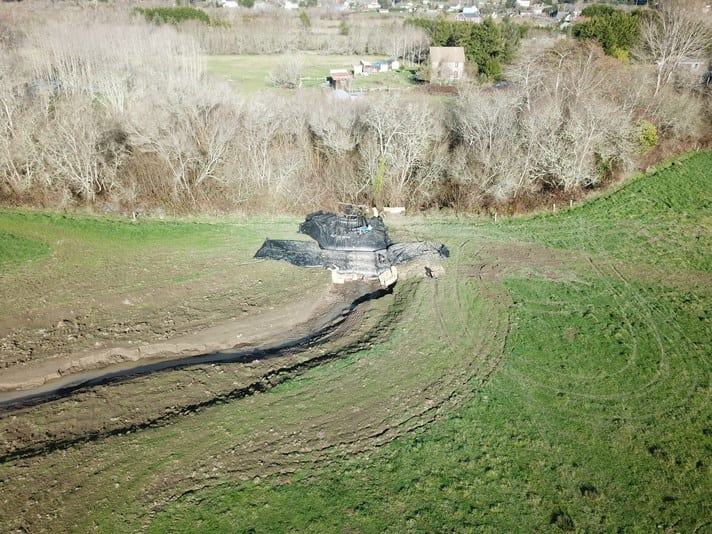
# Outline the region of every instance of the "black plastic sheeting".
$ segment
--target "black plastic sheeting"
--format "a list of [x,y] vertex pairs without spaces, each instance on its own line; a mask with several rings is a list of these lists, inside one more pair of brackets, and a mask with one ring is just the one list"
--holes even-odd
[[367,276],[376,276],[388,269],[390,265],[386,249],[379,251],[362,251],[328,250],[320,248],[316,242],[312,242],[288,240],[267,240],[257,252],[254,258],[261,258],[283,260],[300,267],[315,267],[336,269],[344,273],[358,273]]
[[256,254],[255,258],[283,260],[300,267],[318,267],[338,270],[343,273],[352,273],[375,277],[394,266],[418,259],[426,261],[437,261],[450,255],[446,245],[427,242],[392,243],[388,237],[385,225],[380,217],[367,218],[349,215],[341,216],[324,212],[318,212],[308,216],[305,222],[300,225],[300,231],[313,237],[318,242],[289,240],[266,240]]
[[361,213],[353,212],[342,215],[320,211],[308,215],[299,228],[300,233],[308,235],[317,241],[321,248],[331,250],[362,250],[373,251],[385,249],[391,244],[383,220],[379,217],[366,218]]

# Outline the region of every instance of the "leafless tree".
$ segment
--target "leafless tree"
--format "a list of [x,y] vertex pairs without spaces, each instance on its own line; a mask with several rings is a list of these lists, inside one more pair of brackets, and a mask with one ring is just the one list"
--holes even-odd
[[431,103],[420,100],[398,101],[391,98],[374,98],[362,118],[367,131],[362,149],[363,170],[374,179],[373,185],[376,193],[382,188],[384,201],[398,204],[409,203],[420,197],[427,197],[431,185],[436,181],[442,170],[441,154],[438,150],[444,137],[444,130],[441,122],[434,111]]
[[100,128],[91,109],[91,102],[81,96],[62,98],[55,103],[56,111],[54,118],[47,126],[41,137],[47,173],[67,186],[72,193],[84,200],[93,201],[96,195],[112,185],[102,175],[97,149],[100,137]]
[[707,20],[685,2],[672,0],[662,4],[659,10],[642,18],[642,55],[656,63],[656,79],[654,95],[658,95],[664,86],[669,84],[675,72],[679,70],[686,60],[694,60],[707,55],[707,51],[712,45],[712,28],[708,18]]
[[705,107],[710,105],[710,97],[689,92],[682,92],[669,85],[660,90],[659,96],[651,105],[649,111],[651,120],[657,125],[663,135],[672,140],[689,142],[710,135],[712,126],[709,121],[709,116],[705,111]]
[[303,100],[301,104],[306,113],[311,141],[315,154],[314,169],[325,189],[337,202],[358,203],[361,195],[369,188],[370,176],[358,174],[355,170],[358,152],[362,136],[362,130],[359,118],[366,105],[362,101],[338,98],[330,94],[320,93]]
[[293,89],[301,86],[301,75],[304,63],[303,59],[299,54],[295,54],[290,52],[283,55],[276,67],[268,74],[267,79],[269,85],[280,88]]
[[512,171],[516,168],[518,141],[517,111],[524,94],[516,90],[500,92],[483,91],[475,87],[461,93],[450,109],[448,123],[451,127],[453,137],[458,140],[462,147],[459,153],[461,167],[457,173],[464,182],[474,184],[483,194],[491,195],[500,199],[513,181]]

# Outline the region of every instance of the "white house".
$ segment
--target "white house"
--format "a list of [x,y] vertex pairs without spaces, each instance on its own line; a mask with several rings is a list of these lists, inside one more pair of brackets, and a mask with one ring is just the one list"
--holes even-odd
[[464,47],[430,47],[431,82],[436,83],[453,83],[461,81],[464,77],[465,63]]

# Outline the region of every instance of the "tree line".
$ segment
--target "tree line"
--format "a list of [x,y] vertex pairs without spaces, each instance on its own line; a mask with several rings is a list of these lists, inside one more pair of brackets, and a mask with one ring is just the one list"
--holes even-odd
[[476,24],[468,22],[449,20],[442,17],[436,18],[419,18],[410,20],[406,23],[426,30],[433,46],[451,47],[455,46],[464,48],[466,59],[477,67],[477,73],[489,79],[497,79],[501,78],[503,66],[511,62],[519,46],[521,39],[526,33],[526,27],[512,23],[506,19],[501,22],[496,22],[489,17]]
[[230,211],[301,211],[336,206],[339,202],[480,210],[495,204],[504,206],[546,194],[578,194],[637,166],[656,144],[672,147],[704,146],[712,137],[710,95],[705,86],[674,74],[660,84],[655,64],[626,64],[606,55],[597,44],[567,40],[533,55],[522,55],[502,72],[511,85],[502,89],[474,84],[461,87],[458,95],[449,99],[433,98],[417,91],[339,100],[329,92],[303,91],[242,95],[205,73],[204,54],[194,33],[169,25],[155,26],[140,20],[75,20],[67,18],[26,25],[23,34],[1,39],[0,84],[0,202],[68,208],[85,205],[113,212],[160,209],[180,213],[205,210]]

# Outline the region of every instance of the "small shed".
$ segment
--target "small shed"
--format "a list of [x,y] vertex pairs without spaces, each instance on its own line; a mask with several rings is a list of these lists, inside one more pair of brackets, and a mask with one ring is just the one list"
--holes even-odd
[[431,83],[456,83],[463,80],[465,72],[465,55],[463,47],[430,47]]
[[329,75],[327,79],[332,89],[338,89],[348,91],[350,87],[352,76],[348,70],[344,69],[331,69]]

